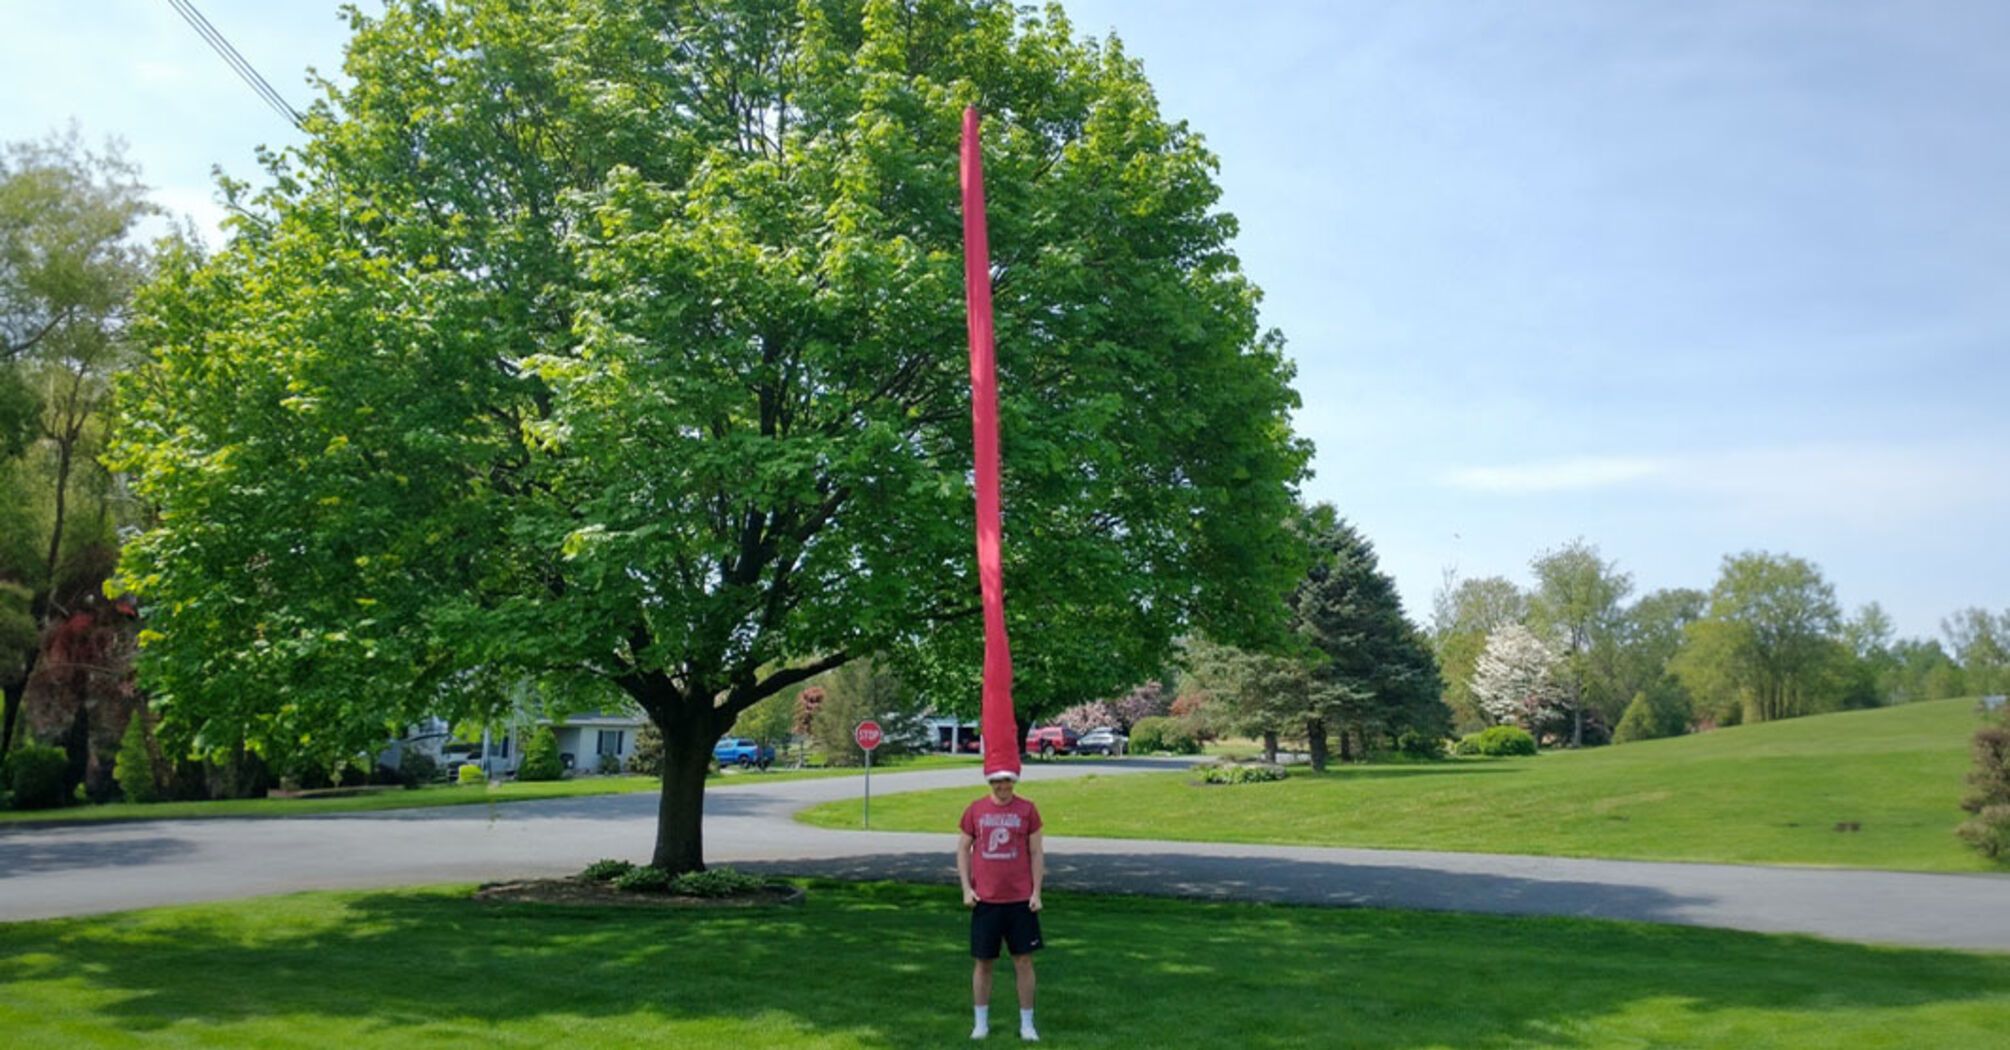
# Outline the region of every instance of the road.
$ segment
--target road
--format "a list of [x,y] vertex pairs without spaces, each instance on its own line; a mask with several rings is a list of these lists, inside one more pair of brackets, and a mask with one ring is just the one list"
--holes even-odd
[[[1930,947],[2010,951],[2010,876],[1943,874],[1594,860],[1504,855],[1096,839],[1054,838],[1049,841],[1051,887],[1242,900],[1639,920]],[[0,829],[0,922],[317,889],[360,888],[572,874],[600,856],[646,859],[654,828],[656,797],[640,794],[306,818],[193,820]],[[953,882],[952,834],[832,831],[797,824],[790,814],[806,806],[857,795],[857,777],[728,785],[707,792],[707,861],[773,873]],[[1080,760],[1028,767],[1023,790],[1037,800],[1040,782],[1071,776],[1164,771],[1178,762],[1133,758],[1114,761]],[[981,792],[971,769],[875,775],[875,795],[953,786]]]

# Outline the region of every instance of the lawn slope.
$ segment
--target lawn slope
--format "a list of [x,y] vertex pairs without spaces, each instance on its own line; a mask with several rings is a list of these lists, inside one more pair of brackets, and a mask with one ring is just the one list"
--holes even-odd
[[[1802,718],[1664,740],[1514,759],[1348,768],[1317,776],[1301,768],[1286,782],[1228,787],[1197,786],[1190,774],[1108,777],[1027,786],[1054,835],[1398,848],[1619,858],[1848,866],[1931,871],[1989,870],[1954,837],[1972,733],[1980,722],[1969,699]],[[875,830],[951,829],[974,790],[887,796],[874,802]],[[828,827],[858,827],[858,803],[839,803],[808,810],[801,819]]]
[[[615,1047],[930,1048],[969,1044],[966,913],[943,887],[813,884],[807,905],[783,910],[649,912],[474,904],[463,889],[291,896],[0,927],[0,1031],[14,1050],[132,1046],[275,1047]],[[1040,972],[1039,1021],[1046,1043],[1080,1048],[1657,1046],[1762,1048],[1995,1047],[2010,1024],[2010,957],[1883,948],[1713,930],[1585,921],[1189,902],[1050,894]],[[1011,978],[1005,968],[994,1002],[1010,1018]],[[1018,1045],[1008,1023],[992,1040]]]

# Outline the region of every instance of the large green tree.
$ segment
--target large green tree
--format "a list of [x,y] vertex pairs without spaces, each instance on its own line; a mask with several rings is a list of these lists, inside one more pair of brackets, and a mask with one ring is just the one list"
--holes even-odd
[[96,462],[105,435],[112,374],[128,362],[127,319],[132,294],[148,272],[151,253],[139,237],[138,224],[153,212],[133,167],[115,144],[100,150],[86,146],[74,129],[66,134],[0,146],[0,585],[19,597],[0,596],[0,754],[14,739],[24,694],[39,661],[38,636],[53,619],[70,615],[79,596],[95,595],[109,565],[111,538],[120,520],[110,477]]
[[2010,608],[1998,616],[1981,607],[1968,607],[1942,619],[1942,630],[1952,654],[1960,662],[1965,686],[1971,693],[1998,694],[2010,688]]
[[1539,555],[1530,564],[1536,580],[1530,611],[1531,625],[1555,641],[1560,657],[1557,673],[1570,713],[1572,746],[1582,746],[1585,708],[1594,707],[1606,716],[1606,726],[1612,726],[1629,696],[1619,694],[1614,685],[1622,620],[1622,602],[1632,589],[1632,578],[1600,555],[1596,546],[1579,539]]
[[916,688],[974,705],[979,666],[957,169],[960,108],[985,110],[1004,453],[1008,603],[1022,710],[1034,712],[1148,677],[1180,633],[1199,628],[1232,640],[1276,631],[1299,564],[1282,533],[1309,450],[1289,429],[1290,369],[1229,246],[1236,225],[1216,208],[1215,159],[1186,125],[1163,118],[1140,66],[1114,42],[1079,41],[1056,8],[1039,17],[984,0],[392,1],[380,18],[354,14],[344,84],[325,84],[303,147],[271,160],[271,189],[235,196],[235,237],[211,259],[181,253],[146,298],[147,368],[126,390],[137,427],[118,455],[162,520],[128,549],[121,571],[149,615],[144,668],[169,731],[197,744],[357,749],[418,714],[465,710],[516,676],[593,678],[630,694],[664,736],[664,780],[654,864],[677,872],[702,867],[701,802],[711,743],[751,704],[856,657],[874,654]]
[[1719,716],[1761,721],[1797,716],[1838,706],[1842,690],[1836,671],[1839,659],[1848,655],[1838,637],[1842,618],[1831,586],[1813,563],[1789,555],[1751,552],[1725,557],[1705,615],[1685,628],[1685,645],[1674,661],[1675,672],[1698,702]]
[[1511,581],[1499,576],[1460,579],[1448,569],[1443,584],[1434,597],[1431,639],[1445,685],[1444,699],[1460,728],[1471,730],[1492,723],[1470,691],[1471,677],[1492,633],[1505,626],[1527,620],[1530,597]]

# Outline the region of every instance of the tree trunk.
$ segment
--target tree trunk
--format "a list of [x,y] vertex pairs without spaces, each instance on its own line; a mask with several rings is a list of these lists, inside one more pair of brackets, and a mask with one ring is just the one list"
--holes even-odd
[[1339,749],[1339,759],[1342,764],[1349,764],[1354,760],[1353,751],[1351,745],[1351,731],[1343,725],[1338,733]]
[[51,594],[55,592],[63,532],[65,528],[67,483],[72,467],[74,440],[62,442],[59,447],[58,468],[54,494],[53,521],[47,555],[44,585]]
[[713,761],[712,750],[719,736],[709,716],[710,697],[701,700],[689,698],[674,700],[651,714],[663,736],[664,750],[658,828],[651,864],[674,875],[705,870],[702,837],[705,780]]
[[24,698],[28,679],[32,673],[35,654],[30,652],[28,674],[24,674],[18,682],[9,683],[0,688],[0,757],[10,753],[13,747],[15,730]]
[[1308,719],[1306,727],[1310,760],[1314,772],[1324,772],[1327,766],[1328,756],[1328,741],[1327,730],[1323,721],[1319,719]]
[[1278,735],[1275,730],[1265,730],[1262,735],[1265,760],[1270,764],[1277,765]]
[[1581,699],[1573,701],[1573,715],[1572,748],[1582,748],[1582,732],[1583,728],[1582,705]]

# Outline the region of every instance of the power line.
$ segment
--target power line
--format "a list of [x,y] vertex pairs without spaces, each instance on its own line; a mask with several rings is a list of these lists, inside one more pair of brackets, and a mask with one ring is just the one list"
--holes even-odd
[[289,104],[194,6],[191,0],[168,0],[169,4],[211,47],[271,108],[296,129],[303,129],[303,116]]

